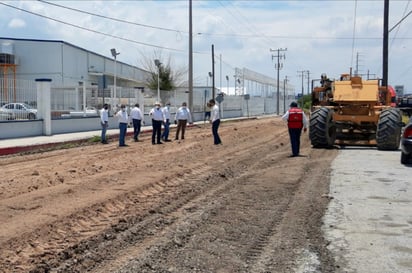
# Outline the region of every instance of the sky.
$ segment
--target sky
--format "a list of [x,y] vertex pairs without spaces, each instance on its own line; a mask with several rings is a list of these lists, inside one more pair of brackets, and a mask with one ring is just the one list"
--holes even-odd
[[[224,1],[212,0],[206,1],[192,0],[193,70],[194,85],[211,85],[208,73],[212,71],[212,44],[215,52],[215,86],[227,86],[226,75],[229,75],[229,86],[234,86],[235,68],[245,68],[273,78],[277,77],[277,56],[281,54],[279,76],[281,82],[286,77],[298,93],[302,91],[302,75],[304,75],[303,88],[307,93],[307,80],[318,79],[323,72],[333,79],[337,79],[343,73],[357,70],[359,74],[369,74],[371,78],[382,78],[383,0],[291,1],[248,1],[242,0]],[[188,69],[189,45],[189,0],[106,1],[0,1],[0,37],[32,39],[60,40],[111,58],[110,48],[115,48],[119,53],[116,60],[143,68],[148,61],[158,58],[165,63],[170,63],[172,69]],[[389,42],[389,62],[388,83],[393,86],[404,85],[406,92],[412,93],[412,24],[412,16],[406,16],[412,9],[410,0],[391,0],[389,11]],[[402,22],[394,28],[393,27],[404,18]]]

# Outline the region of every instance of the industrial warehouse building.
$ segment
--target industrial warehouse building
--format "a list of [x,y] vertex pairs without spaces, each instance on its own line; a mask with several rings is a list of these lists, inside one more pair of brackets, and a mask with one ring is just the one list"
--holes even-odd
[[[113,85],[115,70],[114,59],[106,57],[84,49],[63,41],[2,38],[0,36],[0,63],[2,70],[2,77],[14,77],[18,76],[19,79],[34,80],[38,78],[50,78],[55,85],[74,85],[81,81],[89,85],[98,84]],[[123,63],[117,61],[116,70],[117,80],[120,86],[129,87],[142,86],[148,76],[148,72],[140,68]]]
[[[52,79],[52,108],[56,114],[72,110],[81,111],[85,108],[82,106],[100,108],[105,102],[115,107],[121,104],[126,104],[130,106],[137,102],[148,107],[152,106],[157,97],[157,90],[150,90],[145,84],[152,73],[145,70],[87,50],[63,41],[5,38],[0,37],[0,79],[2,83],[0,87],[0,102],[26,102],[35,107],[35,94],[28,93],[27,81],[33,84],[36,79]],[[181,101],[187,100],[188,94],[187,87],[180,87],[172,92],[161,90],[162,96],[176,106],[180,105]],[[204,87],[194,87],[194,101],[198,103],[195,107],[200,111],[204,105],[205,94],[211,96],[210,86],[207,94]],[[86,96],[86,101],[82,102],[84,89]]]
[[51,79],[53,87],[73,87],[84,86],[94,89],[96,98],[108,97],[112,96],[115,74],[116,76],[116,85],[125,88],[135,88],[144,89],[146,79],[150,76],[149,72],[134,66],[119,62],[116,62],[113,58],[109,58],[84,49],[63,41],[4,38],[0,38],[0,66],[1,72],[0,77],[3,81],[0,94],[0,101],[17,100],[14,97],[18,91],[17,81],[21,80],[25,80],[34,82],[35,79],[44,78]]
[[[51,134],[95,130],[100,128],[97,115],[89,116],[87,111],[91,108],[94,112],[105,103],[111,105],[114,111],[119,104],[125,104],[131,107],[136,103],[140,104],[146,115],[145,121],[147,125],[152,124],[147,114],[157,98],[156,91],[148,89],[146,85],[147,79],[151,77],[151,72],[145,70],[87,50],[63,41],[7,38],[0,37],[0,103],[15,102],[23,102],[37,108],[38,95],[35,79],[51,79]],[[294,86],[287,85],[281,93],[280,103],[276,102],[276,97],[273,92],[275,80],[246,69],[236,73],[238,79],[237,94],[225,96],[224,100],[220,103],[223,118],[250,116],[275,113],[277,104],[285,110],[290,101],[294,99]],[[45,134],[43,129],[44,121],[40,119],[27,121],[20,120],[10,121],[0,120],[1,131],[0,138],[20,137]],[[194,86],[193,91],[193,112],[194,120],[203,120],[206,101],[211,98],[212,91],[210,86]],[[172,113],[184,101],[188,102],[188,87],[180,87],[175,90],[162,90],[161,94],[168,94],[162,97],[172,104]],[[251,94],[246,94],[245,90],[250,90]],[[111,124],[116,124],[116,120],[112,120]],[[79,118],[73,123],[72,118]],[[221,92],[216,89],[215,94]]]

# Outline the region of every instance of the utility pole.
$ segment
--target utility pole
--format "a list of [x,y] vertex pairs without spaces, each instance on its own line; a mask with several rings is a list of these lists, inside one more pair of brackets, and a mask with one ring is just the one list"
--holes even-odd
[[389,14],[389,0],[385,0],[384,3],[384,15],[383,36],[383,65],[382,63],[383,68],[382,71],[383,71],[382,86],[387,87],[388,83],[388,40],[389,32],[388,28]]
[[221,94],[223,92],[222,89],[223,89],[222,86],[222,54],[218,55],[220,56],[220,90]]
[[284,106],[283,104],[284,113],[286,113],[286,87],[288,80],[286,75],[285,78],[283,82],[284,83],[283,90],[284,91],[283,96],[283,102]]
[[192,22],[192,0],[189,0],[189,53],[188,60],[189,64],[188,87],[188,96],[189,110],[193,112],[193,43]]
[[212,55],[212,98],[215,99],[215,67],[214,50],[214,44],[211,45]]
[[280,97],[279,90],[279,70],[283,68],[283,64],[279,61],[283,58],[285,58],[285,54],[281,55],[282,50],[283,51],[287,51],[287,48],[279,48],[274,50],[270,49],[270,52],[276,51],[277,53],[277,55],[272,55],[272,60],[275,58],[277,58],[277,64],[275,64],[275,68],[277,71],[277,115],[279,115],[279,101]]
[[301,70],[303,71],[296,71],[301,74],[297,76],[301,77],[302,84],[301,99],[301,108],[303,108],[303,104],[304,88],[304,73],[308,72],[305,70]]
[[304,71],[308,74],[306,76],[307,78],[307,89],[308,91],[307,90],[308,94],[307,92],[308,96],[310,93],[310,71],[308,70]]

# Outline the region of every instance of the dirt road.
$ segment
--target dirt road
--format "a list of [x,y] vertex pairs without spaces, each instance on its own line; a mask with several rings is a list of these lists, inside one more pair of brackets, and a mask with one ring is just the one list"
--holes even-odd
[[[118,148],[115,141],[108,145],[94,145],[34,154],[0,158],[0,272],[215,272],[334,272],[334,265],[321,231],[322,217],[328,202],[330,163],[337,154],[336,150],[311,150],[306,134],[302,139],[302,157],[289,158],[290,148],[286,126],[277,117],[244,121],[222,123],[220,129],[223,145],[213,145],[210,127],[194,127],[188,130],[185,141],[175,141],[161,145],[152,145],[148,135],[142,135],[143,142],[134,143],[128,140],[130,147]],[[314,254],[317,258],[309,264],[307,257]]]

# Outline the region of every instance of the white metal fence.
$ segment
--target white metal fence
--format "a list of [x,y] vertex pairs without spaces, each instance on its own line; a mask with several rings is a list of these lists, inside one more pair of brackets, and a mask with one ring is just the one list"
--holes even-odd
[[31,81],[22,80],[18,80],[13,78],[0,78],[0,120],[9,120],[32,119],[36,119],[37,94],[35,82]]
[[[61,119],[87,117],[97,117],[104,103],[110,104],[112,114],[121,104],[126,104],[130,110],[134,104],[139,103],[142,110],[146,113],[152,108],[157,99],[157,95],[148,89],[145,93],[141,88],[126,88],[118,87],[115,93],[112,86],[104,90],[99,90],[96,85],[84,86],[80,82],[78,86],[51,87],[51,115],[52,119]],[[3,78],[0,81],[0,121],[27,120],[33,120],[37,119],[37,96],[36,83],[32,81]],[[276,97],[260,97],[250,96],[250,100],[246,101],[242,95],[227,95],[221,105],[222,110],[227,113],[226,115],[239,116],[267,114],[271,114],[276,112]],[[201,117],[205,109],[205,105],[210,96],[211,90],[205,90],[198,88],[194,90],[193,99],[193,109],[194,113]],[[183,102],[188,102],[188,93],[184,91],[180,90],[167,93],[168,100],[171,104],[173,113]],[[280,113],[284,112],[292,99],[293,101],[293,96],[288,96],[284,98],[282,93],[280,99]],[[112,94],[116,94],[115,99]]]

